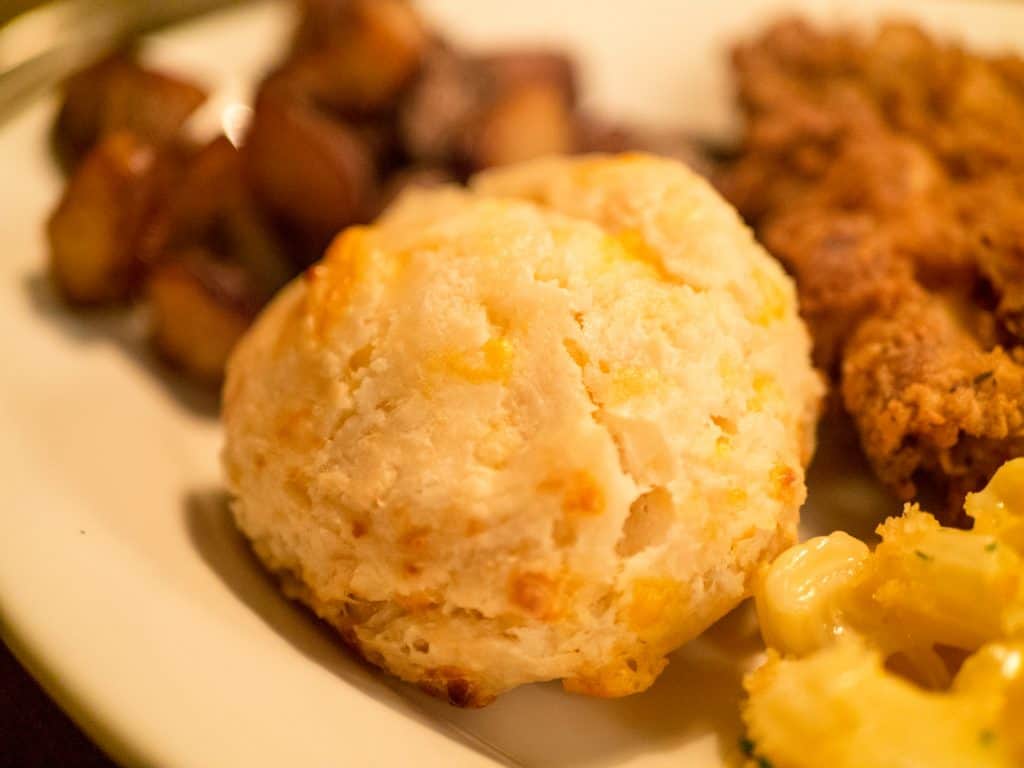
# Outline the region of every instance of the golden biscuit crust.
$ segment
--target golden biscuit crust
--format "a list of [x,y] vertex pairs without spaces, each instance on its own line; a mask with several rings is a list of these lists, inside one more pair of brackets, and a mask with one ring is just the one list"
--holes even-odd
[[796,313],[793,285],[712,189],[681,165],[645,156],[545,160],[482,175],[468,191],[453,188],[407,194],[373,226],[342,233],[319,265],[279,296],[236,351],[226,382],[224,460],[237,522],[264,563],[367,660],[459,706],[480,706],[517,684],[561,678],[568,689],[601,696],[621,696],[649,687],[666,663],[665,656],[741,601],[756,567],[794,540],[821,386],[809,363],[809,339]]

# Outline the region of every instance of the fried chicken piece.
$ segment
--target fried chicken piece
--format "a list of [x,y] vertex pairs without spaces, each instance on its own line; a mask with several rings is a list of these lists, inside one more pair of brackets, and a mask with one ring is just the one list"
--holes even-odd
[[892,242],[893,257],[908,262],[918,280],[929,285],[959,282],[970,269],[969,259],[961,243],[954,202],[945,172],[929,153],[917,143],[886,131],[855,134],[847,139],[813,194],[838,215],[846,211],[859,211],[873,216],[879,229],[887,233]]
[[870,36],[851,31],[825,33],[800,20],[788,20],[735,49],[739,101],[749,120],[740,156],[720,179],[720,186],[797,280],[803,314],[814,334],[816,363],[832,374],[876,472],[894,491],[909,499],[926,483],[947,493],[951,514],[960,509],[963,493],[980,488],[1001,461],[1024,452],[1024,367],[1024,143],[1024,62],[1012,56],[984,58],[930,38],[914,25],[888,22]]
[[891,241],[871,216],[859,213],[825,216],[817,208],[808,208],[775,218],[762,230],[762,239],[768,249],[784,262],[796,279],[801,303],[801,313],[813,332],[815,364],[824,371],[835,371],[843,347],[849,335],[865,317],[894,304],[912,282],[912,273],[908,263],[893,256]]
[[1007,175],[978,184],[966,185],[959,190],[961,198],[960,215],[979,271],[991,285],[997,297],[995,314],[1006,330],[1017,341],[1024,340],[1024,174],[1017,178]]
[[802,191],[765,218],[759,232],[764,243],[793,273],[800,289],[802,312],[815,331],[815,360],[822,369],[833,371],[847,336],[865,316],[888,307],[917,280],[930,284],[945,284],[970,275],[943,170],[920,146],[880,129],[846,137],[828,169]]
[[842,365],[842,395],[845,406],[853,416],[869,459],[880,478],[905,498],[918,492],[918,482],[924,478],[946,492],[951,504],[986,483],[1002,462],[1024,454],[1024,371],[1020,349],[1010,353],[997,346],[988,351],[963,326],[951,304],[921,291],[911,291],[889,311],[871,316],[861,324],[847,346]]

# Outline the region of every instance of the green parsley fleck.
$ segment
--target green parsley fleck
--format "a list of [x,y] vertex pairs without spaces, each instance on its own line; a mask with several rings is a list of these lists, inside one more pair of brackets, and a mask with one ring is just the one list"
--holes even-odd
[[738,740],[738,745],[740,750],[744,756],[756,761],[756,768],[774,768],[773,763],[766,757],[756,755],[756,745],[754,741],[747,737],[743,737]]
[[997,542],[993,541],[985,546],[985,552],[994,552],[997,548]]
[[921,550],[914,550],[917,557],[924,561],[930,561],[934,560],[934,556],[931,555]]
[[751,739],[744,737],[739,739],[738,745],[740,750],[744,756],[751,757],[754,755],[755,749],[755,744]]
[[979,732],[978,739],[979,745],[987,747],[994,743],[996,739],[996,733],[989,729],[984,729]]

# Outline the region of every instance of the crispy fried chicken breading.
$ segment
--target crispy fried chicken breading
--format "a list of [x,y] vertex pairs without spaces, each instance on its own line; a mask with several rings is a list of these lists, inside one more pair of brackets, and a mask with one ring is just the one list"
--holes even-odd
[[856,212],[824,217],[813,207],[774,217],[762,230],[761,237],[766,246],[785,262],[798,281],[802,314],[813,332],[816,364],[826,371],[836,370],[840,349],[849,335],[865,317],[893,305],[912,281],[912,272],[906,262],[892,257],[892,244],[886,232],[879,230],[871,216]]
[[963,494],[981,487],[1001,462],[1024,451],[1024,157],[1024,61],[1013,56],[983,57],[932,39],[911,24],[886,23],[869,36],[850,30],[827,33],[799,20],[783,21],[734,51],[739,100],[748,120],[742,151],[720,179],[722,189],[756,229],[761,239],[797,278],[803,314],[814,334],[816,363],[831,374],[859,431],[862,444],[879,477],[904,498],[914,497],[922,480],[948,495],[951,512],[960,508]]
[[906,498],[916,494],[915,475],[942,473],[950,504],[984,485],[999,466],[1010,458],[1024,454],[1024,372],[1019,348],[1010,353],[998,346],[988,350],[972,335],[949,302],[920,291],[909,291],[888,311],[871,316],[861,323],[847,345],[842,365],[842,393],[844,404],[853,417],[869,457],[880,479]]

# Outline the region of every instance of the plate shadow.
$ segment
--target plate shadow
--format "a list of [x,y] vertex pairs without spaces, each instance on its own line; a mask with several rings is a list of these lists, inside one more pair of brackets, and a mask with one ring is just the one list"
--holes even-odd
[[567,694],[555,683],[526,686],[506,694],[483,710],[458,710],[361,662],[338,641],[333,631],[304,608],[281,595],[272,576],[265,571],[234,524],[225,491],[211,489],[189,493],[185,500],[185,522],[190,539],[200,557],[236,596],[297,651],[369,697],[387,702],[397,711],[442,731],[506,765],[608,767],[652,751],[669,757],[672,750],[697,739],[709,739],[708,749],[728,765],[739,765],[738,739],[742,731],[737,705],[742,693],[742,677],[761,645],[749,605],[738,609],[709,630],[703,637],[673,654],[668,669],[648,692],[618,700],[602,700]]
[[[436,729],[438,725],[437,718],[423,709],[418,700],[408,694],[414,689],[363,662],[341,643],[332,629],[304,607],[288,599],[279,591],[272,575],[264,569],[233,521],[227,493],[217,488],[186,493],[184,504],[184,520],[189,538],[198,554],[229,590],[269,627],[306,658],[327,670],[366,696],[388,704],[397,711]],[[443,732],[505,765],[518,765],[507,756],[451,723],[444,720]]]
[[43,272],[35,272],[24,276],[24,289],[33,311],[75,343],[85,345],[110,343],[141,369],[145,370],[161,385],[161,389],[183,406],[200,417],[215,418],[219,411],[219,393],[215,387],[206,386],[190,380],[157,355],[147,341],[146,320],[143,308],[123,306],[118,307],[72,308],[59,296],[48,276]]

